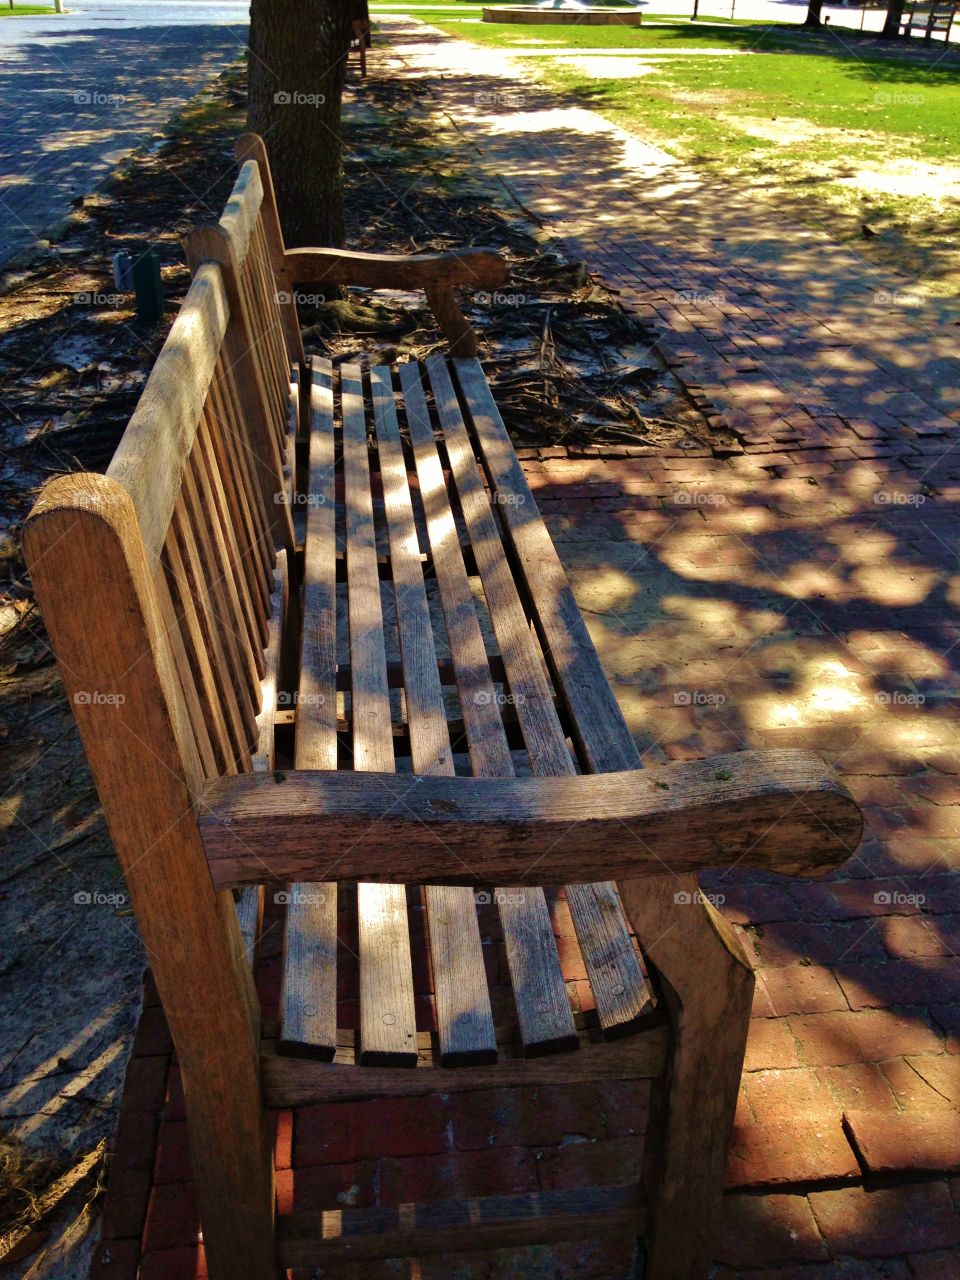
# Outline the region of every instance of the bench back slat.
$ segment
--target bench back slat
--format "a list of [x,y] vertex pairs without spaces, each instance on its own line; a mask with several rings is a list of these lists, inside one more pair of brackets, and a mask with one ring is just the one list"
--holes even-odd
[[257,162],[262,186],[261,220],[268,257],[277,288],[283,292],[279,302],[288,359],[290,363],[306,372],[306,364],[298,315],[291,282],[288,275],[285,257],[285,248],[270,167],[263,139],[255,133],[241,135],[236,144],[235,151],[238,162],[242,165],[249,161]]
[[[208,714],[216,714],[213,708],[221,708],[228,733],[223,772],[231,773],[248,766],[248,755],[251,738],[244,707],[230,664],[225,641],[225,629],[218,625],[218,601],[207,588],[202,561],[202,552],[197,543],[189,513],[185,503],[178,506],[174,514],[173,527],[183,578],[177,582],[181,599],[190,598],[196,603],[200,633],[198,643],[208,653],[213,677]],[[195,652],[195,662],[201,661]]]
[[[164,549],[163,563],[173,607],[179,622],[176,628],[167,623],[168,634],[179,633],[189,668],[181,674],[182,687],[201,756],[206,759],[208,768],[211,754],[215,763],[211,773],[217,775],[236,772],[236,746],[231,737],[214,667],[214,656],[204,637],[197,602],[194,597],[181,553],[176,530],[172,523]],[[210,753],[205,752],[202,744],[204,737],[210,742]]]
[[228,325],[229,310],[219,270],[210,264],[197,273],[147,381],[145,388],[106,473],[124,487],[132,498],[141,535],[150,563],[157,563],[180,487],[182,474],[193,443],[202,407],[207,397],[216,359]]

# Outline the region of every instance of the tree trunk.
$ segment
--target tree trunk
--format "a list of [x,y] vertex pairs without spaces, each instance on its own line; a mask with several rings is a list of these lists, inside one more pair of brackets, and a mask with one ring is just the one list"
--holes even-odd
[[248,127],[263,136],[268,152],[286,246],[342,247],[344,238],[341,103],[355,0],[252,0],[249,45]]
[[881,33],[882,37],[888,39],[899,38],[900,26],[905,5],[904,0],[890,0],[883,29]]
[[810,28],[818,28],[822,27],[822,10],[823,0],[809,0],[807,13],[803,26]]

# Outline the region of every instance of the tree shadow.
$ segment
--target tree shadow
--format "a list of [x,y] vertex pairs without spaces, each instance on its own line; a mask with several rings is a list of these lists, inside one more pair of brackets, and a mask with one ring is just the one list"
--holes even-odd
[[33,243],[43,230],[67,214],[75,201],[89,193],[128,151],[152,139],[182,102],[218,72],[245,45],[245,28],[197,25],[127,30],[108,27],[57,31],[4,48],[0,57],[0,100],[17,106],[6,113],[0,157],[3,178],[0,199],[4,213],[0,247],[0,263]]

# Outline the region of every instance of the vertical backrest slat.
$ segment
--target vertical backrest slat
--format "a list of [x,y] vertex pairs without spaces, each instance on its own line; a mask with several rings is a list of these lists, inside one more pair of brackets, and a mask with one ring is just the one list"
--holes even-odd
[[[273,531],[272,542],[292,554],[294,538],[290,510],[272,501],[282,486],[278,480],[284,472],[283,441],[286,429],[286,387],[289,382],[289,368],[283,373],[283,383],[264,356],[267,349],[262,316],[245,282],[253,231],[241,234],[248,221],[233,219],[241,230],[232,231],[222,223],[198,228],[185,239],[189,265],[197,277],[215,261],[219,266],[232,317],[224,335],[221,369],[229,381],[238,421],[258,460],[257,477]],[[245,196],[248,203],[254,199],[256,188],[249,188]],[[251,209],[248,216],[255,220],[257,210]]]
[[184,570],[187,589],[196,606],[204,644],[208,652],[215,677],[214,695],[222,707],[230,735],[230,759],[235,766],[247,768],[252,736],[245,722],[245,705],[225,652],[224,629],[218,619],[214,603],[208,590],[203,567],[203,557],[199,550],[192,523],[184,502],[175,509],[172,527]]
[[[225,409],[216,375],[211,385],[208,406],[209,439],[236,527],[236,536],[241,547],[251,595],[260,618],[270,615],[270,597],[266,573],[270,571],[271,556],[268,535],[262,520],[258,521],[251,507],[251,496],[247,490],[247,476],[234,452],[237,438]],[[256,511],[263,517],[259,506]]]
[[258,220],[252,236],[250,260],[252,269],[259,284],[266,314],[268,339],[273,363],[278,372],[283,390],[289,385],[291,364],[287,356],[280,313],[280,293],[274,280],[263,231],[262,220]]
[[205,410],[198,431],[196,450],[197,475],[199,496],[207,512],[220,555],[225,558],[223,574],[231,595],[239,607],[239,613],[245,629],[237,638],[252,658],[257,680],[262,680],[266,670],[263,649],[267,639],[266,617],[260,614],[251,594],[245,568],[244,556],[237,539],[237,528],[227,501],[224,485],[210,439],[207,411]]
[[216,766],[213,776],[236,773],[236,748],[227,725],[219,692],[211,651],[205,639],[197,606],[185,568],[174,528],[170,526],[164,550],[163,560],[167,574],[172,602],[178,617],[181,634],[193,675],[193,682],[202,714],[216,757]]
[[287,299],[280,307],[289,361],[305,371],[306,363],[292,285],[286,268],[284,238],[282,233],[269,163],[263,139],[259,135],[251,133],[240,136],[235,147],[236,158],[243,166],[252,161],[257,167],[262,187],[261,219],[272,271],[278,289],[284,291]]
[[202,570],[202,589],[208,598],[226,656],[229,670],[244,717],[244,723],[251,736],[247,741],[251,746],[255,737],[254,726],[259,700],[259,676],[253,656],[241,642],[243,623],[234,580],[216,524],[216,515],[201,492],[196,459],[193,455],[184,476],[183,491],[186,515],[200,553]]
[[[245,418],[234,368],[224,363],[217,366],[211,391],[214,405],[219,411],[224,428],[222,435],[225,449],[232,459],[233,470],[246,495],[247,506],[257,530],[257,545],[266,575],[272,570],[277,522],[274,512],[278,509],[278,499],[287,496],[280,480],[280,459],[274,452],[269,459],[251,446],[244,430]],[[283,545],[287,537],[285,524],[280,532],[278,546]],[[292,541],[292,526],[289,535]]]
[[178,616],[167,578],[167,565],[162,555],[154,576],[154,585],[160,613],[179,679],[180,688],[193,731],[193,737],[205,776],[216,777],[221,771],[196,683],[194,672],[186,646],[182,625],[182,619]]
[[271,304],[267,295],[268,283],[259,263],[255,238],[252,237],[249,252],[240,269],[240,282],[242,295],[252,321],[255,336],[254,350],[257,361],[263,371],[265,384],[269,398],[270,418],[279,445],[282,438],[285,415],[284,407],[286,388],[289,383],[289,367],[277,343],[274,325],[279,322],[271,314]]

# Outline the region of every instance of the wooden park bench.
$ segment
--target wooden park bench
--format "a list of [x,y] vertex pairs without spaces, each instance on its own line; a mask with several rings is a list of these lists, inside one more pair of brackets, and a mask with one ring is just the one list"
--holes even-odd
[[[736,865],[796,875],[826,874],[857,847],[862,819],[854,802],[820,758],[800,751],[748,752],[641,771],[640,760],[475,355],[476,339],[457,306],[454,286],[498,287],[505,267],[490,250],[402,258],[283,246],[263,142],[250,134],[239,143],[242,172],[222,218],[187,239],[193,281],[107,473],[60,476],[45,486],[24,528],[25,553],[170,1026],[183,1079],[204,1247],[212,1280],[276,1280],[282,1269],[367,1259],[571,1240],[618,1230],[645,1239],[649,1280],[702,1277],[711,1257],[751,1006],[753,974],[734,934],[697,888],[698,869]],[[277,1216],[268,1112],[305,1103],[625,1079],[653,1081],[655,1105],[643,1183],[373,1208],[326,1207]],[[455,355],[388,367],[305,358],[296,313],[296,286],[422,287]],[[286,907],[280,1015],[262,1018],[251,971],[266,887]],[[572,1016],[543,885],[564,886],[597,1014]],[[477,887],[493,895],[508,958],[515,1013],[505,1028],[494,1019],[478,929]],[[359,1032],[337,1025],[337,911],[355,912],[359,943]],[[421,886],[436,1026],[416,1027],[407,886]]]
[[900,24],[899,34],[911,38],[915,32],[921,34],[925,40],[931,40],[935,34],[942,35],[944,40],[948,42],[958,6],[949,3],[929,4],[916,4],[903,14]]

